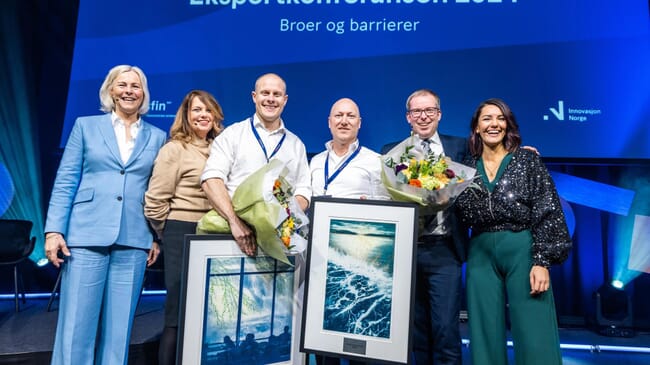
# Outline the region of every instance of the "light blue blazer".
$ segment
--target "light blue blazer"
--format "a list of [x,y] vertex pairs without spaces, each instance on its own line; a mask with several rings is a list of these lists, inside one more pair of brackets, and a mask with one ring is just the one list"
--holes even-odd
[[81,117],[77,119],[67,142],[54,183],[46,220],[45,232],[59,232],[63,234],[69,247],[109,246],[115,243],[127,246],[146,249],[151,247],[153,237],[143,212],[144,197],[157,153],[166,140],[166,133],[143,120],[135,142],[133,153],[126,163],[122,163],[110,113],[99,116]]

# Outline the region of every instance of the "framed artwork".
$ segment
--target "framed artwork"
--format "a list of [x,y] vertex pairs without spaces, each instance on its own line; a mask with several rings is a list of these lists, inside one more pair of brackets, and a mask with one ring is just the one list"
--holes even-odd
[[342,199],[314,197],[311,204],[310,232],[307,259],[300,350],[305,352],[372,362],[395,364],[408,364],[411,349],[410,330],[414,294],[418,207],[414,204],[398,202]]
[[289,259],[295,266],[288,265],[260,253],[257,257],[251,258],[242,253],[231,235],[186,235],[179,321],[179,347],[177,353],[177,363],[186,365],[203,364],[252,364],[305,364],[305,356],[299,353],[299,336],[302,298],[301,277],[304,273],[304,262],[299,255],[290,255]]

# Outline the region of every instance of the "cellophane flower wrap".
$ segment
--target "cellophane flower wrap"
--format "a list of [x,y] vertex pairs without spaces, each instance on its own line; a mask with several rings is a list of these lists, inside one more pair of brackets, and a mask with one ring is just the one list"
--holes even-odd
[[426,209],[423,213],[428,214],[445,209],[453,203],[456,197],[472,184],[476,173],[475,169],[453,161],[450,158],[432,153],[425,153],[420,145],[412,137],[397,145],[386,154],[382,156],[382,181],[393,200],[417,203]]
[[[242,182],[231,197],[234,210],[238,217],[251,226],[255,232],[257,243],[265,254],[285,263],[291,265],[286,255],[289,252],[303,252],[308,244],[306,239],[309,220],[300,208],[293,194],[293,189],[285,179],[287,172],[285,165],[279,160],[273,159]],[[230,228],[226,220],[218,214],[215,210],[211,210],[200,219],[197,225],[197,234],[224,233],[230,233]]]

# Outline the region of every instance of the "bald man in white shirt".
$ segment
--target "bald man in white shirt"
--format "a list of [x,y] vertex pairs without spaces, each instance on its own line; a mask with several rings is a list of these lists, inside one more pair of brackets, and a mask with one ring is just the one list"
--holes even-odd
[[[381,182],[381,156],[377,153],[360,145],[358,138],[358,133],[361,126],[361,116],[357,104],[349,98],[341,98],[333,104],[328,118],[328,125],[333,138],[325,144],[326,149],[312,158],[310,163],[311,181],[313,196],[329,196],[338,198],[388,200],[390,196]],[[317,355],[316,360],[319,365],[332,365],[345,364],[348,360],[341,360]],[[361,364],[360,362],[348,361],[350,365]]]
[[381,181],[381,160],[379,154],[360,145],[358,138],[358,133],[361,126],[361,116],[357,104],[349,98],[341,98],[332,105],[328,121],[328,125],[333,138],[325,144],[326,150],[313,157],[310,164],[311,182],[313,196],[330,196],[340,198],[389,200],[389,196]]

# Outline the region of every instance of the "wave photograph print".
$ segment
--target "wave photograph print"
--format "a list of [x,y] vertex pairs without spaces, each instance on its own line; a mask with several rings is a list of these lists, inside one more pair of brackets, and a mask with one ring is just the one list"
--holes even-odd
[[396,227],[395,223],[332,219],[330,223],[330,237],[328,255],[323,329],[365,336],[390,338],[394,250]]
[[305,271],[303,309],[301,321],[300,352],[372,363],[379,361],[383,364],[408,364],[412,346],[409,331],[412,322],[415,276],[416,235],[419,209],[417,204],[384,200],[336,198],[324,196],[316,196],[311,199],[309,218],[309,233]]

